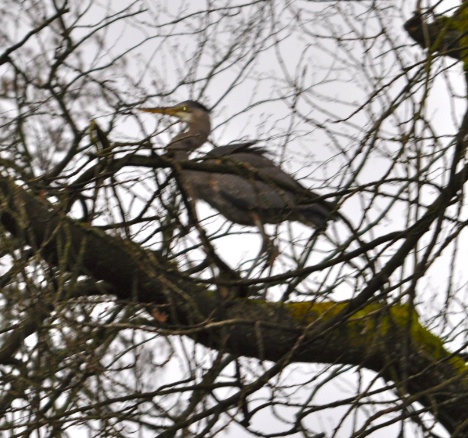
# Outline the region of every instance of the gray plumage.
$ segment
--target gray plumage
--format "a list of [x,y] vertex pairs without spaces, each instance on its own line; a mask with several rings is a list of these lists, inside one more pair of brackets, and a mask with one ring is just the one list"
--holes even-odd
[[[297,221],[317,228],[324,229],[328,220],[333,219],[337,210],[337,204],[325,200],[315,193],[307,189],[267,158],[263,148],[255,146],[254,142],[229,145],[215,148],[204,157],[203,162],[211,164],[220,164],[232,167],[236,172],[229,173],[188,170],[182,170],[181,180],[188,194],[194,199],[203,200],[232,222],[244,225],[278,224],[284,221]],[[180,133],[167,145],[168,154],[181,161],[188,160],[190,153],[205,143],[211,130],[209,110],[198,102],[186,101],[172,107],[142,109],[145,111],[172,115],[187,123],[188,130]]]

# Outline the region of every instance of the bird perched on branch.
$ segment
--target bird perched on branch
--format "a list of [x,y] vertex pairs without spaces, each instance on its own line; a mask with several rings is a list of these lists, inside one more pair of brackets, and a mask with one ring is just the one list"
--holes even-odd
[[[229,220],[237,224],[257,226],[265,240],[264,224],[276,224],[286,221],[297,221],[321,230],[326,228],[328,220],[333,219],[338,208],[337,204],[325,200],[320,196],[306,188],[266,157],[264,149],[256,146],[252,142],[248,143],[229,145],[215,148],[206,155],[203,161],[205,163],[229,166],[229,172],[215,171],[182,170],[181,180],[187,193],[195,200],[203,200]],[[141,108],[145,112],[165,114],[174,116],[187,124],[188,129],[175,136],[167,146],[167,153],[178,161],[187,161],[191,153],[206,142],[211,131],[210,111],[202,104],[189,100],[171,107]]]

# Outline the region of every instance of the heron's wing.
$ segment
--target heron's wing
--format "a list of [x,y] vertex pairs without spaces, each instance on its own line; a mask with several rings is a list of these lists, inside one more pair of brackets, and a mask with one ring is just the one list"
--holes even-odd
[[233,222],[246,225],[255,225],[254,215],[264,223],[279,223],[286,220],[298,221],[318,227],[323,227],[328,219],[332,217],[336,206],[323,200],[318,200],[318,196],[312,192],[308,192],[307,202],[303,202],[302,198],[293,192],[255,178],[251,178],[230,173],[220,173],[193,171],[184,171],[184,179],[191,197],[205,201],[227,218]]
[[191,195],[208,203],[233,222],[248,225],[254,225],[252,213],[257,213],[264,223],[278,223],[282,221],[281,214],[287,206],[292,209],[295,201],[290,194],[281,194],[269,185],[260,181],[245,179],[240,175],[192,171],[186,171],[185,180]]
[[219,158],[247,151],[251,151],[253,153],[257,153],[261,154],[264,150],[264,148],[258,147],[251,147],[258,142],[256,141],[249,142],[233,144],[217,147],[210,151],[206,154],[206,158]]
[[269,211],[272,215],[276,211],[280,212],[288,206],[291,208],[294,204],[294,197],[289,193],[276,190],[266,183],[259,181],[252,181],[236,175],[232,175],[222,174],[218,180],[216,186],[218,194],[235,207],[246,212],[253,211],[259,212],[264,211]]
[[[293,193],[287,190],[283,190],[258,180],[254,181],[243,178],[236,175],[224,175],[217,181],[216,188],[217,196],[223,200],[224,211],[218,208],[226,217],[230,217],[229,213],[241,214],[244,222],[236,221],[240,223],[248,223],[253,220],[251,213],[255,213],[263,223],[279,223],[285,220],[299,221],[317,227],[324,227],[327,220],[333,216],[335,206],[322,200],[316,202],[300,203],[298,197]],[[316,194],[309,192],[313,197],[318,198]]]
[[[243,178],[253,180],[258,180],[275,185],[279,184],[284,188],[295,192],[308,191],[298,183],[294,178],[287,174],[278,166],[264,155],[266,149],[258,147],[252,147],[256,142],[236,144],[218,147],[209,152],[206,156],[209,160],[214,159],[219,160],[224,164],[244,164],[245,168],[236,166],[236,169],[242,174]],[[249,175],[249,169],[253,171]]]
[[[245,178],[257,179],[267,183],[280,189],[290,191],[299,196],[310,198],[310,200],[314,199],[318,197],[303,186],[290,175],[285,172],[276,164],[261,153],[249,150],[247,153],[243,151],[223,157],[228,165],[229,161],[233,163],[240,163],[246,165],[246,172],[242,172]],[[247,174],[249,169],[253,170],[251,175]]]
[[[238,181],[239,190],[249,190],[250,186],[250,192],[240,196],[239,199],[245,199],[248,204],[249,196],[259,197],[258,192],[268,193],[270,197],[269,203],[279,208],[281,202],[290,202],[294,199],[293,204],[298,208],[305,207],[307,210],[311,204],[316,204],[313,209],[320,208],[323,212],[327,211],[329,212],[337,210],[337,205],[333,202],[322,200],[319,195],[309,190],[284,171],[271,160],[265,156],[265,149],[257,147],[252,147],[254,143],[237,144],[219,147],[211,151],[209,155],[211,159],[219,160],[226,164],[243,164],[245,168],[237,166],[235,168],[239,173],[240,178]],[[252,192],[252,187],[256,187],[258,190]]]

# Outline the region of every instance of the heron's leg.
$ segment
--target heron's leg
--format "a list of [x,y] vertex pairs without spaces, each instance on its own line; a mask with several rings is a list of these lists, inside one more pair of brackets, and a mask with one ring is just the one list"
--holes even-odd
[[251,213],[251,216],[255,225],[259,230],[262,237],[262,246],[258,255],[257,260],[264,252],[267,256],[267,262],[269,266],[272,266],[274,262],[280,253],[277,247],[265,231],[263,224],[259,217],[256,213]]

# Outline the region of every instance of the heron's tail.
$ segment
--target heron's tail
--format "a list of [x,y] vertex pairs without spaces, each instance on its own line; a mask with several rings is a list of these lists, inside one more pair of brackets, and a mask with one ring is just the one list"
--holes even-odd
[[299,217],[298,220],[306,225],[310,225],[316,228],[321,229],[326,229],[328,221],[337,219],[338,213],[338,205],[331,202],[323,201],[321,202],[316,202],[309,204],[299,205],[298,208]]

